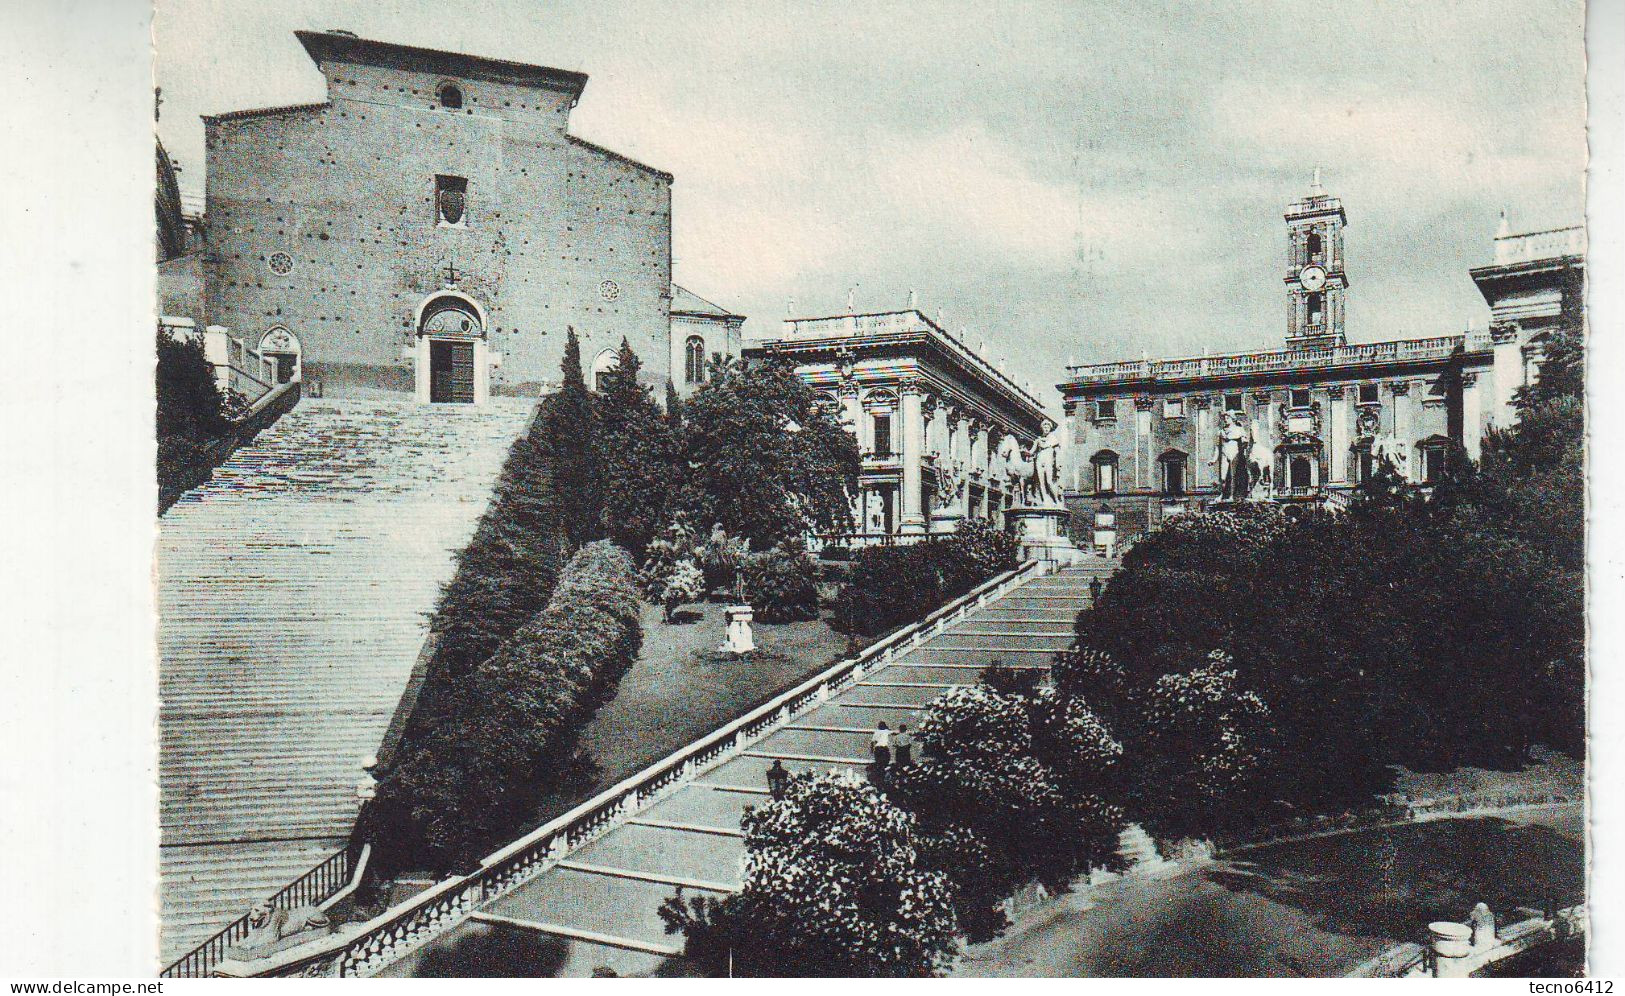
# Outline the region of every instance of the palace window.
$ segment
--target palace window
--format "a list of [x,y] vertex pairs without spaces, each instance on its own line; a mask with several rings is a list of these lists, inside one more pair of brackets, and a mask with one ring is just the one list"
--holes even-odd
[[1290,392],[1290,406],[1294,408],[1308,408],[1311,404],[1311,392],[1307,389],[1292,389]]
[[1307,295],[1307,321],[1310,326],[1322,325],[1324,318],[1324,309],[1325,299],[1323,293],[1316,292]]
[[1116,491],[1118,460],[1117,454],[1109,450],[1097,453],[1091,460],[1094,470],[1094,484],[1096,493],[1112,493]]
[[1370,446],[1366,445],[1356,450],[1356,467],[1357,483],[1362,483],[1372,480],[1376,469],[1375,461]]
[[704,337],[697,335],[690,335],[685,342],[685,380],[687,384],[699,384],[705,382],[705,346]]
[[1099,421],[1115,420],[1115,400],[1101,399],[1095,401],[1095,419]]
[[1224,407],[1227,412],[1244,412],[1245,408],[1243,395],[1239,394],[1227,394],[1224,398]]
[[892,452],[891,427],[891,417],[889,413],[877,413],[872,416],[873,440],[873,450],[876,457],[881,458],[889,457]]
[[1361,404],[1372,404],[1379,403],[1379,385],[1373,383],[1369,384],[1360,384],[1358,390],[1358,402]]
[[1161,468],[1162,490],[1165,495],[1174,496],[1183,496],[1186,492],[1186,473],[1187,455],[1181,452],[1171,450],[1158,458]]
[[1446,473],[1447,451],[1446,445],[1442,441],[1425,443],[1421,445],[1422,483],[1431,485],[1437,483],[1443,479]]
[[452,175],[435,175],[437,223],[448,226],[463,226],[466,221],[466,203],[468,182],[466,178]]
[[463,108],[464,96],[461,88],[455,84],[447,83],[440,87],[437,95],[441,107],[454,110]]
[[1163,417],[1166,419],[1179,418],[1184,416],[1184,400],[1180,398],[1169,398],[1163,400]]
[[1306,454],[1291,454],[1288,459],[1288,467],[1289,487],[1295,493],[1301,493],[1308,490],[1314,486],[1315,470],[1312,458]]

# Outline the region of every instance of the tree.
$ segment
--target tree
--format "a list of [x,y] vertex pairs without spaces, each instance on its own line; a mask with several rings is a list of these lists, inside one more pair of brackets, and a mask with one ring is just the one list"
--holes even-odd
[[604,374],[602,391],[597,397],[597,447],[604,484],[602,513],[604,534],[639,558],[665,521],[666,507],[679,479],[680,454],[676,435],[646,386],[638,382],[641,362],[624,337],[614,366]]
[[701,898],[685,904],[681,892],[660,909],[669,932],[686,934],[686,955],[717,974],[789,977],[928,977],[942,972],[955,950],[954,894],[946,874],[926,867],[921,856],[922,843],[914,818],[885,799],[874,787],[841,770],[820,775],[800,774],[790,779],[780,799],[745,813],[746,874],[742,892],[719,901]]
[[572,545],[579,546],[603,536],[603,480],[598,449],[596,445],[597,427],[592,397],[586,387],[581,367],[579,342],[574,329],[569,327],[562,364],[563,382],[561,389],[543,400],[544,439],[552,467],[562,529]]
[[205,357],[200,339],[178,339],[159,328],[156,340],[157,361],[155,378],[157,459],[156,464],[160,513],[168,508],[182,493],[207,481],[210,468],[206,448],[226,434],[230,424],[223,410],[223,398],[216,385],[214,370]]
[[754,549],[767,550],[785,540],[799,541],[810,531],[835,531],[851,529],[851,496],[855,493],[860,460],[856,443],[795,372],[794,365],[782,357],[752,364],[726,359],[712,364],[707,381],[682,407],[686,477],[676,507],[697,524],[720,523],[728,534],[748,540]]

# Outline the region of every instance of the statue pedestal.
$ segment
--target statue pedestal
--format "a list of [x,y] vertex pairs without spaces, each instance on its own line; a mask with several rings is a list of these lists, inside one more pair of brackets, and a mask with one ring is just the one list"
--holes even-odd
[[755,649],[751,625],[754,615],[753,607],[745,604],[728,605],[725,610],[727,622],[726,638],[719,650],[736,654],[745,654]]
[[1070,563],[1084,559],[1085,553],[1074,545],[1067,535],[1067,524],[1071,513],[1063,507],[1018,506],[1005,510],[1006,522],[1017,537],[1023,559]]
[[931,515],[929,531],[933,534],[951,533],[956,531],[964,517],[962,513],[957,511],[933,511]]

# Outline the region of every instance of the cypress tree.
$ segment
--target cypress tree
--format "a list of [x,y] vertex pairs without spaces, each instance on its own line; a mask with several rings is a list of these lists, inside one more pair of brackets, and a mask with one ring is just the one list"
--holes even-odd
[[544,401],[547,441],[554,470],[553,482],[559,499],[561,524],[572,545],[579,546],[602,537],[602,514],[603,502],[602,473],[596,444],[597,428],[593,402],[583,377],[578,336],[573,327],[569,327],[562,365],[563,383],[561,389]]
[[676,445],[667,419],[656,403],[649,388],[639,382],[641,362],[624,337],[614,367],[604,374],[603,391],[598,398],[598,445],[605,488],[603,506],[605,535],[638,556],[661,527],[670,495],[675,491]]

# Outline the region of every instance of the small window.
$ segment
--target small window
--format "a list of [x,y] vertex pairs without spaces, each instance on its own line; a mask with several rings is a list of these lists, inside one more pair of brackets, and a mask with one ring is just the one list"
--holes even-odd
[[874,414],[873,419],[873,450],[876,457],[881,458],[888,458],[892,452],[891,429],[891,418],[889,414]]
[[462,226],[466,220],[466,199],[468,183],[467,178],[451,175],[437,175],[435,179],[436,183],[436,201],[437,221],[441,224],[452,226]]
[[1180,418],[1184,416],[1184,400],[1180,398],[1170,398],[1163,401],[1163,417],[1167,419]]
[[1233,412],[1244,412],[1244,399],[1242,394],[1226,394],[1224,400],[1224,406],[1226,411]]
[[1365,446],[1357,451],[1357,482],[1362,483],[1372,480],[1375,473],[1375,464],[1373,454],[1369,446]]
[[1373,383],[1369,384],[1360,384],[1358,390],[1358,402],[1361,404],[1374,404],[1379,402],[1379,385]]
[[687,338],[685,345],[685,382],[691,385],[703,383],[705,379],[705,343],[703,337],[698,335],[692,335]]
[[463,109],[464,97],[462,89],[457,85],[448,83],[441,86],[438,92],[438,99],[441,107],[454,110]]
[[1423,483],[1431,485],[1439,482],[1445,476],[1446,454],[1445,447],[1438,445],[1423,446],[1422,453],[1422,469]]
[[1312,232],[1308,234],[1307,243],[1307,251],[1309,262],[1322,262],[1323,246],[1322,236],[1317,232]]
[[1294,408],[1308,408],[1311,404],[1311,392],[1307,389],[1294,389],[1290,391],[1290,406]]
[[1307,321],[1310,326],[1320,326],[1324,320],[1324,309],[1325,301],[1323,293],[1317,292],[1307,295]]
[[1115,400],[1100,399],[1095,402],[1095,419],[1098,421],[1115,420]]
[[1103,451],[1092,457],[1095,491],[1099,493],[1114,493],[1116,489],[1118,459],[1115,453],[1108,451]]

